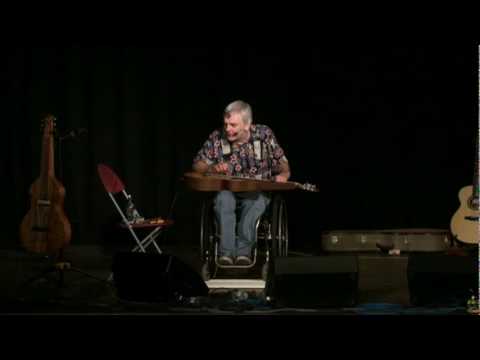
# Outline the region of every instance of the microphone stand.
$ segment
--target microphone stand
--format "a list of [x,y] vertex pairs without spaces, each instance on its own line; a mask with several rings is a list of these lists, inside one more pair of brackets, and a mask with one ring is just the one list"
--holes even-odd
[[60,182],[63,182],[63,171],[62,150],[62,145],[63,141],[70,138],[74,138],[76,136],[75,131],[76,130],[72,130],[67,133],[67,134],[62,136],[58,136],[58,152],[57,150],[58,156],[58,169],[59,178]]
[[68,135],[66,136],[62,136],[58,137],[58,152],[57,150],[58,156],[58,170],[59,180],[62,184],[63,182],[63,171],[62,150],[62,143],[64,139],[68,137]]
[[58,160],[59,164],[58,168],[59,180],[63,180],[63,171],[62,150],[62,143],[64,140],[72,138],[72,139],[80,136],[84,133],[88,133],[88,132],[85,128],[82,128],[78,129],[70,130],[69,132],[62,136],[57,136],[58,142],[58,152],[57,150],[58,156]]
[[[62,145],[63,141],[71,138],[73,139],[79,136],[83,133],[87,133],[87,130],[83,128],[75,130],[72,130],[62,136],[58,136],[58,167],[59,181],[63,183],[63,172],[62,149]],[[61,276],[61,281],[59,282],[63,285],[63,270],[69,270],[77,272],[94,279],[110,284],[109,280],[105,280],[92,275],[78,268],[73,267],[70,263],[62,260],[55,265],[55,269],[58,270]],[[63,259],[63,250],[60,258]]]

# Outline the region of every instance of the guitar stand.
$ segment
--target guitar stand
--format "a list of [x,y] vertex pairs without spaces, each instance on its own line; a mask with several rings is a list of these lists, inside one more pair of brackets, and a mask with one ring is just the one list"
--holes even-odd
[[[78,268],[72,266],[71,262],[67,261],[63,258],[63,250],[61,250],[59,256],[57,256],[53,264],[48,266],[38,274],[35,275],[29,278],[18,287],[16,292],[20,292],[33,283],[38,280],[42,279],[49,282],[48,275],[52,273],[56,273],[56,290],[60,290],[65,288],[65,273],[68,271],[72,271],[78,273],[106,284],[111,285],[111,282],[93,275]],[[46,256],[48,257],[50,261],[50,257]]]
[[58,287],[61,288],[65,286],[64,275],[65,271],[73,271],[94,279],[99,281],[109,283],[105,280],[90,274],[84,271],[74,267],[72,267],[70,262],[62,261],[64,262],[57,262],[52,266],[50,266],[39,274],[33,277],[26,281],[25,286],[35,281],[46,277],[49,273],[56,272],[58,273]]

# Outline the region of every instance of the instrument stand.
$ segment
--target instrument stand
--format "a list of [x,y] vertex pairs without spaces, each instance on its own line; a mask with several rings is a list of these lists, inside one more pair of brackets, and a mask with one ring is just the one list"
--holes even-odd
[[[61,290],[65,288],[65,272],[70,271],[75,272],[96,280],[100,282],[105,283],[111,286],[111,282],[107,280],[98,277],[80,269],[73,266],[70,261],[65,261],[63,253],[63,249],[61,249],[58,254],[55,258],[53,264],[48,266],[38,274],[35,275],[29,278],[24,282],[17,288],[17,293],[21,292],[27,287],[35,282],[43,279],[43,280],[47,282],[50,280],[47,275],[54,273],[56,276],[55,285],[55,290]],[[48,259],[51,260],[49,256],[47,256]]]
[[461,255],[465,256],[470,255],[474,255],[478,252],[479,246],[478,244],[473,244],[465,243],[460,241],[454,237],[453,237],[452,241],[452,245],[450,249],[446,251],[448,254],[453,255]]

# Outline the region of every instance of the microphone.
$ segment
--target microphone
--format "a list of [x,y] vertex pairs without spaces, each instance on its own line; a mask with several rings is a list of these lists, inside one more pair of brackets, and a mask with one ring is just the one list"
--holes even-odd
[[69,131],[67,134],[63,136],[59,139],[63,140],[71,138],[75,138],[87,133],[88,133],[88,130],[84,128],[76,128],[78,129],[73,129]]

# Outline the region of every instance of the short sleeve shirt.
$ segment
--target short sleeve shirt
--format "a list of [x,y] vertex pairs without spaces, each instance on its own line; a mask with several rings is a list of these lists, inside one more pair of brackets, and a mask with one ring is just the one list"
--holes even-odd
[[228,171],[227,175],[237,177],[261,179],[271,180],[276,175],[280,172],[280,161],[288,162],[283,150],[277,141],[273,132],[268,126],[259,124],[251,125],[250,132],[251,136],[248,142],[238,145],[231,144],[226,138],[222,129],[218,129],[211,133],[206,141],[195,157],[194,162],[201,160],[208,165],[216,164],[223,162],[228,163]]

